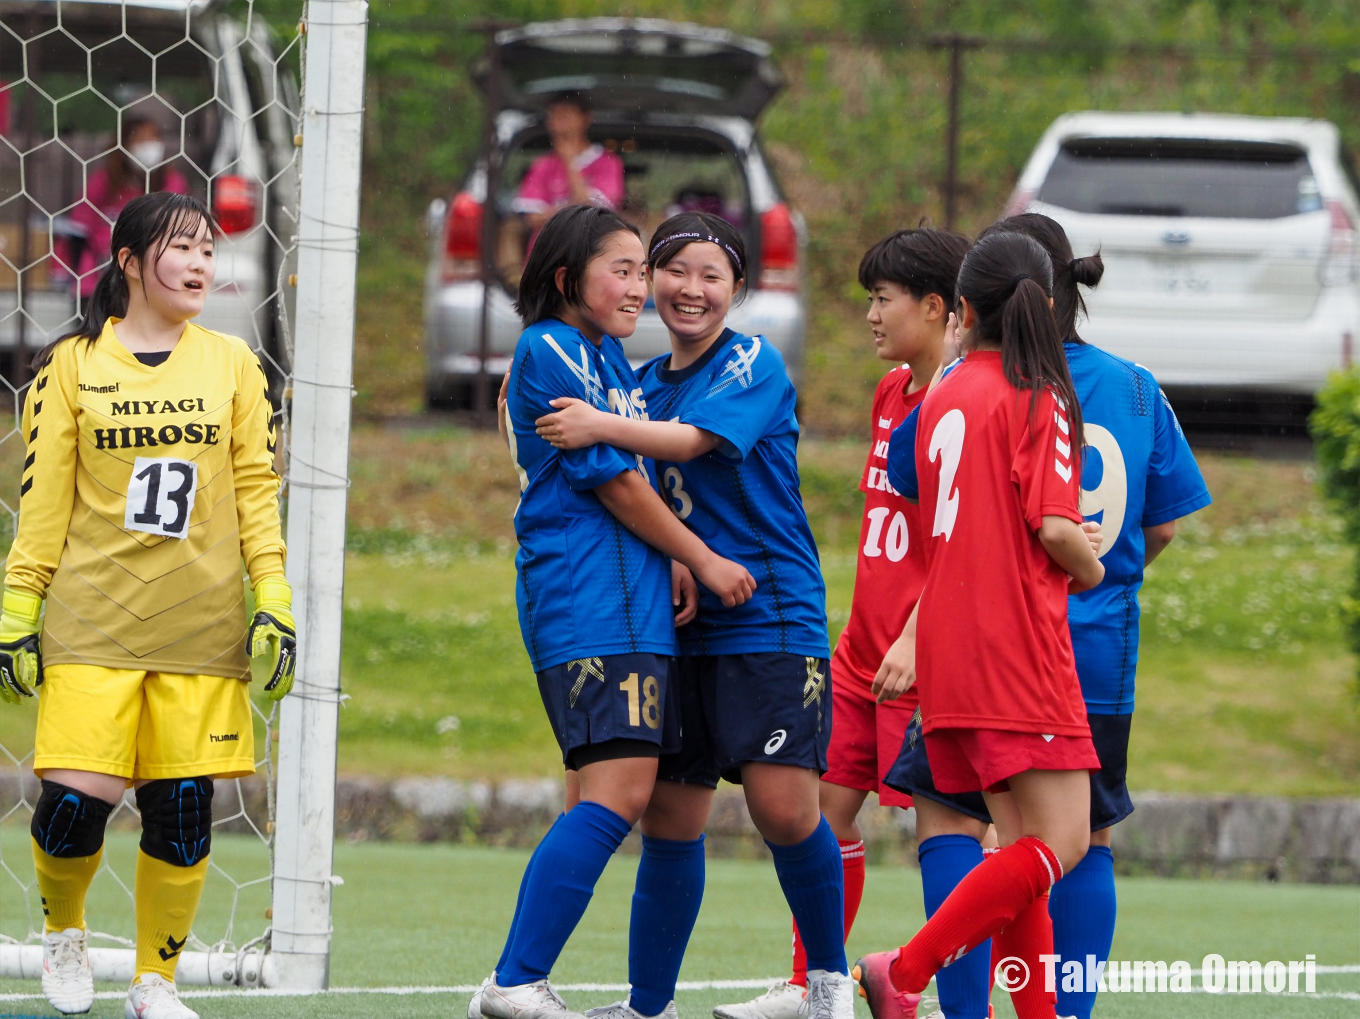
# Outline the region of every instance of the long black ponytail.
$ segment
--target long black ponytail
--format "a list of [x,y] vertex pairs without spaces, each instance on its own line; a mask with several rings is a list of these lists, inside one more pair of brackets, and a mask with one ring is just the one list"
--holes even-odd
[[1082,420],[1059,331],[1050,302],[1053,292],[1053,263],[1044,247],[1031,237],[1019,233],[998,231],[982,237],[966,255],[959,272],[957,294],[972,304],[977,316],[976,331],[983,340],[1000,345],[1004,377],[1018,389],[1031,391],[1031,415],[1035,409],[1040,392],[1048,388],[1065,406],[1076,448],[1082,445]]
[[71,339],[83,339],[92,344],[96,342],[109,318],[125,318],[129,303],[129,283],[117,254],[127,248],[131,258],[136,258],[144,273],[157,262],[173,237],[183,233],[195,236],[205,224],[212,230],[212,221],[206,208],[196,198],[165,191],[158,191],[134,198],[124,207],[112,229],[110,245],[110,262],[102,272],[90,297],[86,300],[81,320],[75,328],[41,349],[31,363],[35,371],[46,365],[57,345]]
[[996,232],[1012,232],[1024,234],[1037,240],[1049,254],[1053,267],[1053,312],[1063,341],[1085,343],[1076,332],[1077,316],[1086,314],[1086,307],[1078,286],[1096,287],[1103,277],[1104,265],[1100,251],[1088,256],[1074,257],[1071,244],[1062,226],[1050,217],[1037,213],[1024,213],[1001,220],[983,231],[981,238]]

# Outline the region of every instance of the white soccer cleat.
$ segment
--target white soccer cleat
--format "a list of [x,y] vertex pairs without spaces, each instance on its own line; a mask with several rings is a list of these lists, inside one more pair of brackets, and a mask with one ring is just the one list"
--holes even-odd
[[42,989],[47,1000],[57,1011],[68,1015],[89,1012],[94,1000],[94,984],[88,952],[87,931],[79,928],[68,928],[59,932],[44,933],[43,954]]
[[481,1019],[481,1001],[482,995],[486,988],[493,983],[496,975],[494,971],[491,975],[483,980],[479,988],[474,992],[469,1001],[467,1009],[467,1019]]
[[481,990],[480,1001],[481,1016],[485,1019],[585,1019],[582,1014],[569,1009],[548,980],[544,979],[533,983],[504,987],[492,980]]
[[807,974],[808,980],[807,997],[801,1013],[807,1019],[854,1019],[854,1001],[857,985],[849,975],[822,970],[809,969]]
[[130,986],[124,1007],[124,1019],[200,1019],[198,1014],[180,1002],[175,983],[153,973],[142,973]]
[[748,1002],[720,1005],[713,1009],[714,1019],[797,1019],[806,997],[807,988],[784,980],[772,985],[766,992]]
[[678,1014],[675,1002],[671,1000],[660,1014],[654,1017],[646,1017],[631,1007],[630,1001],[619,1001],[607,1006],[593,1008],[586,1011],[585,1016],[589,1019],[678,1019]]

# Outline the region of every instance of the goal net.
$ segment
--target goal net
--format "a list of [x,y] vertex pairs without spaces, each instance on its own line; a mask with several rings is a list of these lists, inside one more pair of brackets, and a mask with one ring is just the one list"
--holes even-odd
[[[215,218],[217,275],[201,324],[248,340],[266,368],[277,419],[285,512],[299,484],[315,490],[310,464],[300,479],[292,463],[299,254],[310,243],[301,213],[305,74],[309,9],[305,0],[0,0],[0,385],[5,419],[0,438],[0,539],[7,550],[15,532],[25,442],[18,428],[36,351],[75,325],[109,256],[110,227],[123,203],[144,190],[178,190],[202,199]],[[270,967],[276,861],[295,861],[300,849],[277,844],[276,785],[281,720],[293,706],[272,704],[255,688],[256,776],[216,783],[210,874],[194,930],[177,972],[183,983],[252,986],[275,982]],[[19,707],[0,704],[0,978],[38,977],[41,969],[42,908],[35,881],[28,830],[39,787],[32,770],[36,705],[30,700]],[[133,875],[140,822],[130,790],[111,816],[105,854],[87,905],[92,961],[98,979],[129,980],[133,975]],[[308,680],[307,594],[300,592],[300,664],[295,696],[335,700],[339,682]],[[341,0],[312,0],[311,12],[347,7]],[[346,390],[350,347],[334,345],[329,355],[343,354]],[[315,228],[311,244],[327,242]],[[300,522],[289,519],[290,538]]]

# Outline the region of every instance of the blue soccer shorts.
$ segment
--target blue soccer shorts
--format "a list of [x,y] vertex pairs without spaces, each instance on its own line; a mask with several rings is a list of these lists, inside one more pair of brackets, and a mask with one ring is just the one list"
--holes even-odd
[[584,658],[549,667],[537,673],[539,691],[567,768],[575,770],[596,761],[632,757],[656,757],[680,749],[680,728],[673,681],[674,658],[645,652]]
[[829,660],[785,653],[765,652],[714,656],[685,656],[678,659],[676,690],[681,732],[681,747],[677,753],[662,754],[657,779],[715,787],[720,778],[740,784],[743,763],[760,762],[806,768],[825,774],[832,724],[831,674]]

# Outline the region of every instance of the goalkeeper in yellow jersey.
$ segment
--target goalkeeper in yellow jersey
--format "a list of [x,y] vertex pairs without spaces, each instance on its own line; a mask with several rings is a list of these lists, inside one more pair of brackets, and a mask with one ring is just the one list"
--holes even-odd
[[[32,822],[33,854],[45,917],[43,987],[49,1002],[63,1014],[86,1012],[94,1000],[84,913],[85,894],[101,861],[106,818],[131,784],[143,825],[135,880],[136,972],[124,1006],[126,1019],[198,1019],[178,998],[173,980],[178,957],[187,943],[208,868],[213,780],[251,774],[255,756],[248,684],[255,673],[272,699],[282,698],[292,686],[296,647],[279,514],[273,419],[262,366],[245,341],[194,325],[214,280],[213,232],[206,209],[193,198],[160,191],[130,201],[112,229],[111,265],[104,271],[77,330],[39,352],[21,426],[26,444],[17,535],[7,561],[0,630],[0,696],[11,702],[39,696],[34,771],[43,779]],[[247,620],[242,564],[254,589],[254,619]]]

